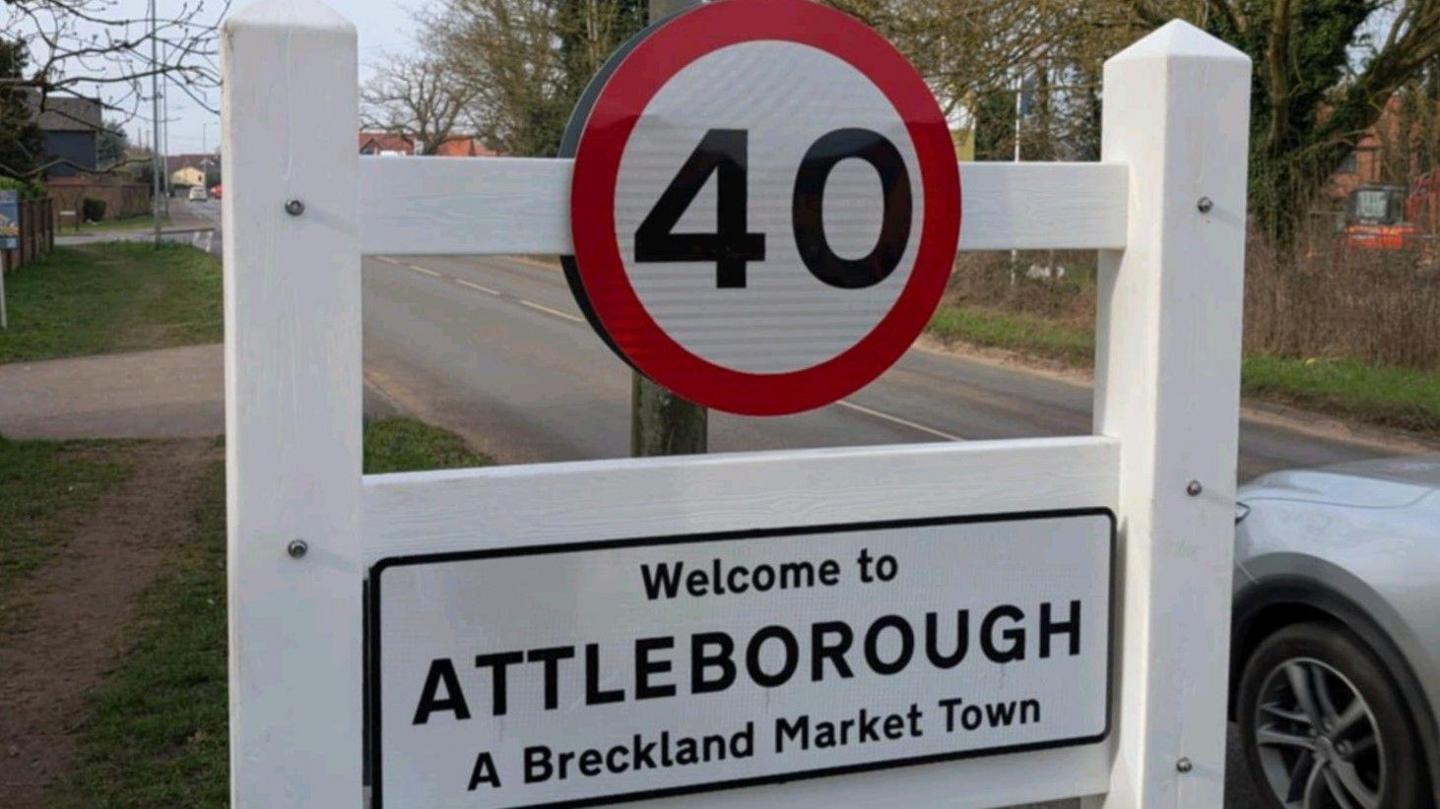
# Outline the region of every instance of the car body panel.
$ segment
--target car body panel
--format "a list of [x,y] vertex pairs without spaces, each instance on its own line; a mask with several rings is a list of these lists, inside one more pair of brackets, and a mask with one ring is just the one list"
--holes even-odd
[[[1282,595],[1323,609],[1326,604],[1351,605],[1364,616],[1346,623],[1371,623],[1382,638],[1367,639],[1372,648],[1389,643],[1403,660],[1387,662],[1397,680],[1409,679],[1416,716],[1429,747],[1433,783],[1440,780],[1435,762],[1440,761],[1440,724],[1434,706],[1440,706],[1440,456],[1355,463],[1266,475],[1242,487],[1237,497],[1249,510],[1237,525],[1234,587],[1237,621],[1245,621],[1255,602]],[[1351,627],[1364,636],[1366,627]]]

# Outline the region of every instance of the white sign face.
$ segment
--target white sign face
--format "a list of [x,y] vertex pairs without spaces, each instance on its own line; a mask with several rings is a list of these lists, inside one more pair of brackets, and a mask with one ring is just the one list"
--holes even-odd
[[[787,373],[811,367],[843,354],[876,328],[909,282],[924,219],[924,196],[911,190],[923,175],[905,121],[886,96],[858,69],[833,54],[805,45],[770,40],[743,43],[716,50],[691,63],[663,86],[639,117],[624,149],[615,192],[615,228],[631,286],[654,322],[688,352],[722,367],[757,374]],[[640,229],[706,136],[717,151],[725,139],[710,132],[729,133],[746,172],[744,189],[720,188],[727,178],[704,182],[682,210],[674,205],[674,233],[711,233],[720,219],[719,198],[724,193],[746,208],[741,216],[759,259],[719,268],[714,260],[660,261],[636,253],[646,245]],[[837,258],[855,263],[851,284],[827,283],[810,267],[801,249],[820,250],[807,239],[823,240]],[[818,145],[831,131],[866,132],[852,137],[854,150],[809,183],[796,183],[801,167],[833,156]],[[796,227],[797,188],[813,195],[821,225],[814,233]],[[903,202],[882,186],[882,169],[903,185]],[[884,241],[888,260],[861,263]]]
[[604,803],[1097,741],[1107,735],[1114,521],[1107,510],[1086,510],[625,540],[388,559],[376,564],[371,581],[372,782],[377,807],[490,807]]
[[562,257],[570,285],[592,325],[622,358],[659,384],[696,403],[740,414],[777,416],[833,403],[883,373],[912,343],[936,309],[953,265],[960,224],[960,177],[948,125],[925,80],[894,47],[854,18],[808,0],[722,0],[678,14],[647,30],[611,57],[580,100],[564,139],[562,155],[574,157],[570,200],[573,255]]

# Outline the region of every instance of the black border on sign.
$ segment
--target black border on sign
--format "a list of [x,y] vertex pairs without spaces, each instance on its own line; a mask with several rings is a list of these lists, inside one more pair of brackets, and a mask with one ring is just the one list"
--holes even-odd
[[1053,510],[788,527],[511,547],[490,550],[449,552],[386,557],[370,567],[365,648],[368,654],[368,693],[364,701],[369,713],[368,743],[372,809],[383,807],[380,692],[380,612],[381,580],[384,570],[394,567],[530,555],[542,555],[685,543],[745,540],[823,533],[845,533],[866,530],[922,527],[940,525],[1016,521],[1081,516],[1105,516],[1109,522],[1109,586],[1106,667],[1105,725],[1099,735],[910,757],[657,789],[636,791],[547,803],[515,805],[507,809],[570,809],[764,785],[996,755],[1027,752],[1098,743],[1109,737],[1113,712],[1113,675],[1116,623],[1116,517],[1110,509],[1099,507]]

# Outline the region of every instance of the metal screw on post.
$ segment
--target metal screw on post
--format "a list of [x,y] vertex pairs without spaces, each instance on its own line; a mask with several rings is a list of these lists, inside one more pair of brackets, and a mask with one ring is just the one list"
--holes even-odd
[[[631,453],[634,457],[705,453],[707,449],[708,417],[705,409],[681,398],[636,372],[632,384]],[[652,22],[690,7],[701,5],[700,0],[648,0],[648,17]]]
[[1197,496],[1203,492],[1203,485],[1198,481],[1192,480],[1187,484],[1186,493],[1191,497]]
[[289,556],[295,559],[301,559],[308,553],[308,543],[300,539],[296,539],[289,542],[287,546],[287,552]]
[[1179,773],[1188,773],[1192,771],[1193,767],[1191,760],[1186,757],[1181,757],[1176,763],[1176,768]]
[[1212,200],[1207,196],[1202,196],[1197,203],[1197,209],[1203,214],[1208,214],[1213,210],[1214,204]]
[[304,212],[305,208],[303,201],[296,199],[290,199],[285,204],[285,211],[292,216],[299,216]]

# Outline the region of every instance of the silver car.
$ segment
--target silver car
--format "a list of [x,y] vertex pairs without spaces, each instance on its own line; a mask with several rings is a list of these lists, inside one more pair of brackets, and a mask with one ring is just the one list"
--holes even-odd
[[1274,806],[1301,809],[1409,809],[1440,806],[1440,729],[1435,708],[1440,705],[1440,456],[1436,457],[1354,463],[1266,475],[1242,487],[1239,495],[1232,646],[1231,713],[1239,729],[1246,763],[1260,791]]

